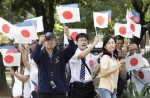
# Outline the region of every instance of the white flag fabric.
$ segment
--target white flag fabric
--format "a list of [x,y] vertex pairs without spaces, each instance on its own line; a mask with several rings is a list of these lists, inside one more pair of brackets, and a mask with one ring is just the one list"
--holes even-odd
[[21,53],[6,53],[8,54],[3,54],[3,61],[5,66],[20,66]]
[[137,71],[133,71],[133,73],[135,77],[133,78],[138,91],[139,93],[144,85],[145,84],[150,82],[150,68],[148,67],[146,68],[141,68],[141,69]]
[[141,25],[140,24],[136,24],[135,22],[128,18],[127,21],[127,32],[131,33],[135,36],[139,38],[140,38],[141,34]]
[[31,43],[33,39],[34,40],[39,38],[38,37],[34,26],[25,26],[23,27],[16,27],[15,34],[15,42],[18,43]]
[[32,20],[36,20],[37,24],[35,25],[36,31],[37,32],[43,32],[44,31],[43,24],[43,16],[38,16],[40,17],[36,17],[31,19],[23,20],[26,21],[31,21],[32,24]]
[[[85,33],[86,34],[87,33],[86,29],[81,29],[73,28],[75,29],[71,28],[69,30],[69,34],[73,39],[75,42],[76,44],[76,36],[80,33]],[[65,34],[64,35],[64,44],[69,44],[67,38]]]
[[3,33],[3,34],[11,39],[13,39],[14,27],[12,24],[0,17],[0,32]]
[[127,72],[128,72],[134,69],[138,69],[144,66],[142,59],[142,54],[135,54],[131,56],[125,58],[126,62],[126,66]]
[[76,22],[80,22],[80,17],[79,8],[67,7],[57,7],[57,12],[59,17],[60,23],[69,23]]
[[120,35],[127,38],[132,38],[132,34],[127,32],[126,25],[127,27],[127,24],[115,23],[115,36]]
[[94,27],[103,28],[107,28],[108,26],[108,13],[94,12],[93,13],[94,23]]

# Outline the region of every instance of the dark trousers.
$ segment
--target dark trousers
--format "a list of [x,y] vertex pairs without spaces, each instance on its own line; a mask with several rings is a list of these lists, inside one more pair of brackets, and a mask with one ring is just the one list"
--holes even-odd
[[117,91],[117,97],[120,98],[121,95],[125,87],[125,81],[120,77],[118,78]]
[[50,93],[52,94],[46,93],[38,93],[38,98],[66,98],[66,93]]
[[71,94],[71,98],[92,98],[96,95],[95,88],[93,83],[83,86],[76,86],[73,84],[72,83]]

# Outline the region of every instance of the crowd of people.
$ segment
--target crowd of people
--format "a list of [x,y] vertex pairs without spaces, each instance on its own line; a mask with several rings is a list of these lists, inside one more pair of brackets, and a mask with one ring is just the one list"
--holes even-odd
[[[12,89],[12,94],[13,98],[72,98],[94,98],[97,94],[101,96],[101,98],[120,98],[121,94],[125,88],[126,90],[127,80],[132,77],[127,73],[125,65],[126,65],[125,58],[128,56],[134,55],[136,53],[140,53],[140,49],[136,43],[129,43],[128,39],[121,36],[111,37],[113,36],[107,36],[103,38],[103,43],[102,52],[98,56],[92,55],[91,51],[100,40],[100,36],[96,35],[93,42],[90,46],[87,46],[89,40],[87,34],[81,33],[76,36],[76,46],[69,33],[68,27],[64,26],[64,33],[67,37],[69,45],[63,49],[57,49],[56,47],[57,43],[57,39],[53,32],[47,32],[43,35],[40,36],[39,41],[32,41],[32,44],[25,45],[19,48],[21,55],[21,61],[20,66],[11,68],[10,72],[14,77],[14,83]],[[95,91],[94,79],[98,74],[100,78],[98,88],[98,92]],[[66,65],[69,65],[70,71],[70,80],[66,79]],[[149,65],[148,61],[143,57],[143,62],[146,68]]]

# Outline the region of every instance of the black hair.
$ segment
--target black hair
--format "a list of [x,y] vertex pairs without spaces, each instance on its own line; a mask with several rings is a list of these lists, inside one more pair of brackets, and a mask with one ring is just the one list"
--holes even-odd
[[115,36],[115,40],[123,40],[124,42],[124,37],[120,35],[116,35],[118,36]]
[[76,40],[77,42],[79,38],[86,38],[88,41],[88,37],[87,34],[83,33],[81,33],[76,36]]
[[107,36],[103,38],[103,50],[102,48],[103,52],[102,56],[105,55],[107,55],[111,57],[116,57],[114,58],[118,59],[118,53],[116,48],[114,51],[114,52],[113,56],[112,55],[111,53],[106,50],[108,49],[105,49],[105,47],[108,42],[111,38],[114,39],[114,40],[116,44],[116,41],[113,37],[109,36]]

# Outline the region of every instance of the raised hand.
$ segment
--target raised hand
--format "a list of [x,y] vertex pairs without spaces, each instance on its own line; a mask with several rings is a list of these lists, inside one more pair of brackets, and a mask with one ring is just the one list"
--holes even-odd
[[42,45],[44,42],[46,40],[44,35],[41,35],[39,39],[39,45]]
[[93,42],[93,45],[95,45],[100,41],[100,37],[97,35],[96,35]]
[[71,36],[69,34],[69,28],[66,26],[64,26],[64,33],[67,37],[70,41],[71,40]]

